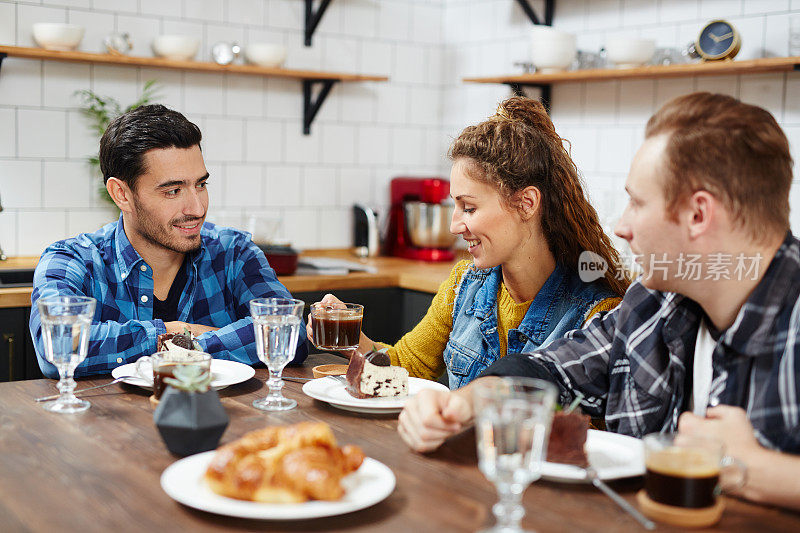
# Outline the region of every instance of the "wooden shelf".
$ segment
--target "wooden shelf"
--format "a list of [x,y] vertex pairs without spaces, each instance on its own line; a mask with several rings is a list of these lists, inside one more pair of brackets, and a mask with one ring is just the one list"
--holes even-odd
[[633,79],[648,79],[721,75],[750,74],[800,70],[800,56],[735,61],[724,61],[658,66],[649,66],[621,69],[594,69],[540,73],[490,77],[478,77],[464,78],[463,82],[516,84],[521,85],[546,85],[570,82]]
[[[0,67],[5,57],[13,57],[38,60],[46,60],[124,66],[145,67],[200,72],[237,74],[298,80],[303,82],[304,115],[303,120],[303,129],[305,134],[310,134],[310,125],[323,102],[336,82],[388,81],[388,76],[356,74],[275,68],[236,64],[224,65],[209,62],[189,61],[178,61],[154,57],[118,55],[73,51],[55,51],[30,47],[0,46]],[[313,95],[314,85],[322,85],[315,99]]]
[[73,51],[56,51],[39,48],[6,46],[0,46],[0,53],[4,53],[11,57],[97,64],[122,65],[204,72],[230,73],[285,78],[303,80],[329,80],[355,82],[360,81],[388,81],[388,76],[368,75],[261,67],[253,65],[243,65],[239,64],[221,65],[209,62],[191,61],[179,61],[153,57],[118,55]]

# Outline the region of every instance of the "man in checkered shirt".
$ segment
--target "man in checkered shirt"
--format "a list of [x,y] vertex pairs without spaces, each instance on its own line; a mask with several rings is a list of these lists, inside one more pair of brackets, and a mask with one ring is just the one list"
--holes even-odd
[[[792,182],[792,163],[788,140],[774,118],[765,110],[723,95],[697,93],[673,99],[654,115],[647,124],[645,141],[633,160],[625,187],[630,200],[614,232],[628,242],[642,271],[618,307],[533,354],[511,354],[493,363],[475,383],[497,376],[531,376],[557,384],[562,406],[578,398],[583,412],[604,421],[608,430],[637,437],[667,431],[714,436],[724,443],[728,453],[748,465],[748,481],[738,494],[751,499],[800,508],[800,369],[800,243],[789,230],[789,192]],[[430,451],[473,419],[471,385],[454,392],[425,392],[410,400],[400,417],[398,432],[415,451]]]
[[[201,348],[215,357],[253,365],[258,363],[253,325],[249,313],[249,300],[261,297],[290,297],[263,254],[246,233],[204,222],[209,202],[207,184],[209,177],[200,148],[201,134],[199,128],[177,112],[160,105],[138,107],[112,121],[100,142],[100,164],[108,193],[121,211],[120,219],[96,231],[53,243],[44,251],[35,272],[30,327],[40,367],[47,377],[58,378],[56,367],[45,360],[41,325],[36,300],[57,295],[91,296],[97,300],[86,359],[75,369],[75,375],[107,374],[116,367],[155,352],[159,333],[182,333],[186,327],[196,336]],[[294,363],[301,363],[307,355],[305,327],[301,327]]]

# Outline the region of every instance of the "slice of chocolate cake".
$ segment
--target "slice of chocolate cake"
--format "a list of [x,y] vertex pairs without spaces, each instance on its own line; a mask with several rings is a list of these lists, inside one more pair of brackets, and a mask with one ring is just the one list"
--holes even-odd
[[157,341],[157,351],[166,351],[183,353],[191,350],[202,351],[201,347],[193,337],[190,331],[187,330],[183,333],[168,333],[159,335]]
[[565,463],[584,467],[588,466],[588,459],[584,447],[587,439],[590,417],[579,412],[566,413],[561,410],[554,414],[547,451],[547,461],[554,463]]
[[350,358],[346,376],[348,382],[346,389],[348,393],[357,398],[388,397],[404,396],[408,394],[408,371],[401,367],[391,365],[389,357],[385,352],[371,351],[364,355],[356,353]]

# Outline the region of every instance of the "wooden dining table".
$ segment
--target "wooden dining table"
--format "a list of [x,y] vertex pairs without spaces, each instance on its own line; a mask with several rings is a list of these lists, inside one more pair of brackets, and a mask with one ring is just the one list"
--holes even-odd
[[[324,421],[331,426],[339,443],[360,445],[366,455],[387,465],[396,475],[396,488],[386,499],[366,509],[342,515],[302,520],[253,520],[213,514],[182,505],[171,499],[160,487],[160,474],[179,458],[167,450],[155,426],[148,391],[121,383],[84,394],[92,408],[80,414],[64,415],[47,412],[33,398],[56,393],[53,379],[0,383],[0,529],[4,531],[217,531],[221,530],[419,532],[475,531],[495,523],[490,508],[497,498],[494,487],[478,470],[474,432],[468,431],[454,437],[434,453],[418,454],[409,450],[397,435],[397,415],[364,414],[342,410],[304,395],[301,383],[285,381],[284,394],[299,401],[296,409],[269,414],[252,408],[252,400],[266,395],[266,369],[258,369],[254,378],[218,392],[231,421],[220,444],[235,440],[247,432],[268,426],[306,421]],[[636,521],[590,484],[535,481],[524,494],[525,528],[540,531],[645,531]],[[712,531],[800,531],[800,514],[729,498],[723,518]],[[311,377],[313,365],[343,361],[332,354],[313,354],[303,366],[284,369],[285,376]],[[609,483],[632,504],[642,484],[642,477]],[[107,383],[110,376],[79,380],[78,388]],[[659,523],[657,531],[672,531],[676,529]]]

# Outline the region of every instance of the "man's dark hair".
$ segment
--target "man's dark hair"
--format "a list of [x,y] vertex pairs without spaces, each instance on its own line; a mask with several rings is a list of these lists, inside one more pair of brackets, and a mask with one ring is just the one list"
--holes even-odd
[[142,106],[121,115],[112,121],[101,138],[99,156],[101,170],[105,184],[111,176],[123,181],[134,191],[137,178],[145,172],[144,154],[151,149],[179,148],[184,149],[200,145],[202,134],[197,126],[180,113],[159,104]]

